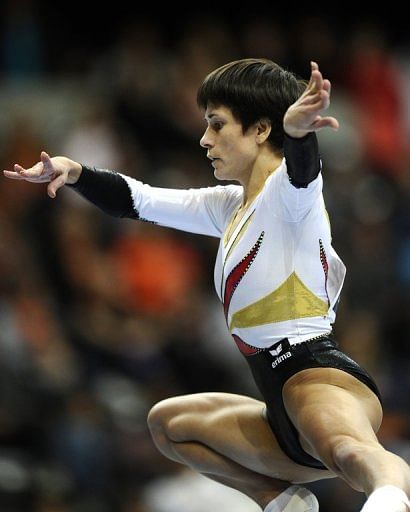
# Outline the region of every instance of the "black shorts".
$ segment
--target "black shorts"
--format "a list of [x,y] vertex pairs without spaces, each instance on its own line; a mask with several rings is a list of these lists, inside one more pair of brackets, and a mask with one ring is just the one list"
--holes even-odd
[[[371,389],[381,401],[380,393],[374,381],[366,371],[338,348],[336,341],[329,334],[294,345],[290,345],[287,339],[282,340],[271,347],[256,354],[246,357],[256,383],[266,403],[267,418],[272,430],[276,437],[279,445],[286,455],[298,464],[319,469],[327,469],[321,462],[304,451],[299,441],[298,433],[286,412],[282,395],[282,389],[284,384],[291,376],[304,369],[322,367],[328,367],[340,369],[357,378]],[[276,351],[277,355],[272,355],[271,350]]]

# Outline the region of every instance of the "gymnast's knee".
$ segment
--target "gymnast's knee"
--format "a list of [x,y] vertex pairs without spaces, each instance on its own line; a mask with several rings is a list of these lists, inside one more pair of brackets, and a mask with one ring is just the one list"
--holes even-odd
[[173,407],[170,407],[169,400],[173,399],[166,399],[155,404],[150,410],[147,417],[147,425],[154,443],[160,452],[169,458],[174,458],[173,455],[172,443],[169,434],[169,424],[173,416],[172,411]]
[[174,397],[162,400],[154,405],[148,413],[147,422],[149,430],[154,440],[164,437],[170,441],[177,441],[176,431],[179,427],[182,419],[187,411],[184,405],[184,401],[179,399],[179,397]]
[[379,443],[372,440],[366,441],[360,440],[348,435],[343,435],[341,436],[336,436],[329,441],[327,453],[324,459],[328,459],[324,462],[336,473],[343,477],[352,470],[352,468],[360,466],[367,457],[374,451],[383,450],[383,449]]
[[360,441],[349,436],[343,436],[334,445],[332,451],[334,463],[341,468],[357,464],[363,459],[367,457],[370,452],[384,450],[382,446],[378,442],[370,440],[368,441]]
[[172,417],[171,409],[169,401],[173,399],[165,399],[155,404],[150,410],[147,417],[147,423],[149,430],[154,438],[158,435],[166,435],[167,427],[170,418]]

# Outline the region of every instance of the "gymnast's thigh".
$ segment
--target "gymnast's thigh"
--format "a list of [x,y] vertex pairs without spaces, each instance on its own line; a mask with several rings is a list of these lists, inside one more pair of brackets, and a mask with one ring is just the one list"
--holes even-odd
[[162,401],[155,405],[149,413],[148,421],[152,433],[161,428],[169,440],[176,443],[189,442],[201,443],[218,453],[253,471],[275,478],[296,483],[308,482],[335,476],[332,472],[322,469],[316,469],[300,465],[291,460],[280,448],[266,418],[265,404],[253,398],[234,394],[212,392],[173,397]]

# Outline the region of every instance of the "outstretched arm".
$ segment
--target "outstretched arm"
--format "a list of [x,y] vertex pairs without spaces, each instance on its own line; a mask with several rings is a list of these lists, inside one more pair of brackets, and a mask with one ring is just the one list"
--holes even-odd
[[61,186],[68,185],[104,212],[114,217],[139,219],[188,232],[220,237],[227,220],[231,215],[234,207],[240,202],[242,191],[241,187],[231,185],[224,187],[219,186],[194,189],[172,189],[152,187],[124,174],[110,170],[89,167],[61,156],[51,158],[47,153],[42,151],[40,161],[32,167],[26,169],[15,163],[13,171],[5,170],[3,175],[12,179],[29,181],[35,183],[48,183],[47,188],[48,195],[53,199]]
[[123,217],[138,218],[138,214],[135,210],[129,188],[125,180],[117,173],[113,171],[90,168],[68,158],[60,156],[51,158],[44,150],[40,157],[40,161],[30,168],[25,169],[18,164],[14,164],[14,171],[3,171],[5,176],[12,179],[29,181],[35,183],[48,183],[47,192],[51,198],[56,198],[57,190],[66,185],[71,186],[84,197],[105,212],[116,217]]
[[285,133],[284,142],[284,154],[287,165],[287,170],[291,183],[297,188],[306,188],[318,175],[321,169],[321,163],[319,153],[317,137],[315,132],[326,127],[338,129],[338,121],[333,117],[324,117],[320,114],[329,107],[331,85],[329,80],[324,79],[316,63],[311,61],[311,75],[310,80],[305,90],[295,103],[290,106],[284,116],[283,125]]

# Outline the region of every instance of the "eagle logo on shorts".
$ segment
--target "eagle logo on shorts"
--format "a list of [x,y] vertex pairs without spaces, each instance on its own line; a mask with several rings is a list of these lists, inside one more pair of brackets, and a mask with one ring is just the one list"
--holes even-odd
[[272,356],[277,356],[281,353],[282,349],[282,343],[280,343],[275,349],[269,350],[270,354],[274,355]]

